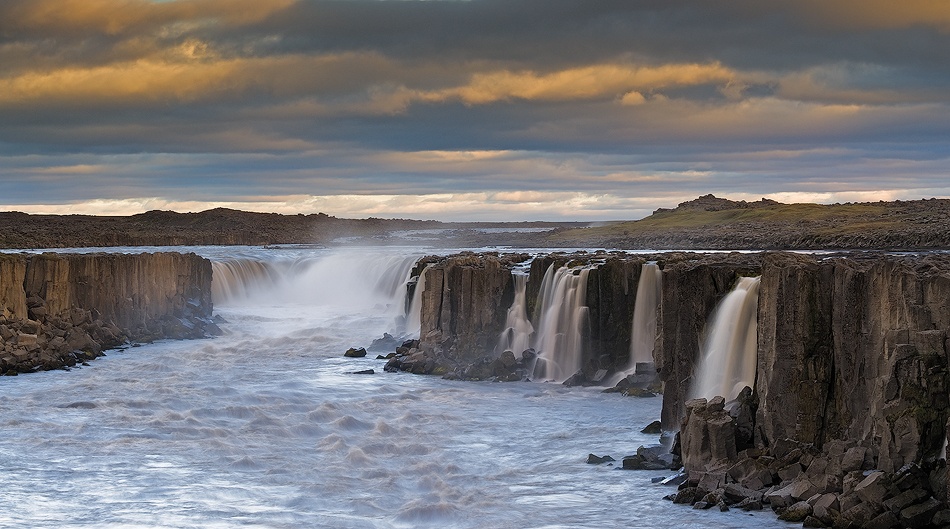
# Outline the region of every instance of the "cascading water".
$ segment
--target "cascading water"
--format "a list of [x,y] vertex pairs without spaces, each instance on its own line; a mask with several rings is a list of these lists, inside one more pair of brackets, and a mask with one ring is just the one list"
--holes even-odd
[[421,331],[421,311],[422,295],[425,289],[426,283],[426,272],[429,266],[426,266],[417,278],[412,297],[407,309],[405,318],[406,320],[405,330],[408,335],[412,337],[418,338]]
[[212,261],[213,299],[216,305],[261,305],[288,304],[329,307],[364,307],[375,312],[388,315],[393,321],[392,331],[400,335],[405,331],[407,312],[405,300],[409,275],[419,256],[396,252],[354,250],[286,259],[276,258],[271,261],[248,258]]
[[212,299],[215,304],[225,304],[248,298],[260,290],[272,287],[277,281],[280,274],[271,263],[248,259],[232,259],[212,262]]
[[642,364],[654,362],[653,354],[656,336],[657,313],[660,303],[662,287],[662,272],[656,263],[645,263],[642,267],[637,289],[631,327],[631,339],[629,353],[629,362],[625,370],[617,373],[610,378],[606,385],[614,385],[621,380],[630,375],[636,374],[636,367],[638,363]]
[[589,329],[589,310],[586,304],[586,293],[589,267],[561,267],[555,270],[553,264],[546,271],[539,294],[540,317],[534,342],[534,349],[539,353],[534,376],[561,382],[574,374],[581,368],[581,361]]
[[635,302],[631,333],[630,358],[633,365],[629,367],[635,367],[635,363],[642,362],[654,362],[653,355],[656,336],[657,312],[660,302],[662,283],[662,273],[656,263],[645,263],[642,267]]
[[757,348],[757,306],[760,277],[742,277],[734,288],[718,305],[713,313],[706,338],[703,344],[701,360],[697,368],[695,380],[691,393],[694,398],[710,398],[722,395],[727,401],[736,398],[744,386],[753,386],[756,372]]
[[496,355],[508,350],[515,352],[516,357],[531,346],[531,337],[534,332],[534,328],[527,316],[526,289],[528,275],[520,271],[512,270],[512,278],[514,283],[515,295],[511,306],[508,310],[506,320],[506,328],[500,336],[496,351]]

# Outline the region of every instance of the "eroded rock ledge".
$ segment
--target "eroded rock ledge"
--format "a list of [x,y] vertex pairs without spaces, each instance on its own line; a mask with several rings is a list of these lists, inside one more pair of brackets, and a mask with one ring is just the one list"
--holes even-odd
[[196,338],[221,333],[212,321],[211,278],[211,262],[194,254],[157,253],[153,254],[0,254],[0,373],[13,374],[67,367],[100,356],[102,351],[130,341],[143,342],[163,338]]

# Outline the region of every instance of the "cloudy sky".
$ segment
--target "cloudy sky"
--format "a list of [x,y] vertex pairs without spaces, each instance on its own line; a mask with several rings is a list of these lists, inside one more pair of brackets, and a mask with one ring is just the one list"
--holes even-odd
[[197,211],[217,206],[287,213],[323,212],[342,217],[403,217],[449,220],[560,220],[633,219],[706,193],[736,199],[826,202],[950,197],[950,3],[945,0],[737,0],[572,0],[369,1],[365,0],[3,0],[0,4],[0,210],[63,213],[128,214],[154,209]]

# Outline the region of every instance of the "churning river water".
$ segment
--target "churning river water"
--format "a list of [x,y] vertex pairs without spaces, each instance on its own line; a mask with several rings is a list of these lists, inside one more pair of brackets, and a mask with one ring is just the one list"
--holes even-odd
[[[251,289],[215,304],[226,334],[215,339],[160,342],[114,351],[85,368],[0,378],[0,527],[63,528],[313,528],[537,528],[676,527],[717,528],[786,527],[770,513],[696,511],[661,499],[673,489],[650,483],[660,472],[618,470],[615,466],[585,464],[589,452],[619,459],[659,440],[639,430],[660,416],[660,398],[638,399],[549,383],[473,383],[383,371],[384,360],[343,358],[346,348],[365,345],[392,329],[403,300],[388,296],[377,276],[423,251],[403,249],[346,250],[197,249],[219,263],[236,258],[280,263],[289,278],[272,278],[259,290]],[[375,369],[372,375],[352,375],[352,371]]]

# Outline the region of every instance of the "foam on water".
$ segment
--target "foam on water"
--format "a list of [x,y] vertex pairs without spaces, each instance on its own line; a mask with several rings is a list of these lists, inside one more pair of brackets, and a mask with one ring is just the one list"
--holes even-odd
[[[621,457],[657,440],[638,431],[659,416],[660,399],[630,399],[589,389],[541,383],[474,383],[382,372],[383,360],[342,358],[346,347],[368,343],[390,327],[392,314],[374,309],[376,298],[332,307],[294,303],[259,305],[237,304],[220,308],[227,334],[212,340],[161,342],[111,353],[83,368],[0,379],[0,527],[164,528],[195,527],[471,528],[610,527],[784,527],[772,515],[699,512],[659,499],[670,490],[648,483],[656,473],[615,471],[616,467],[585,465],[588,452]],[[349,374],[365,368],[376,368],[376,376]]]

